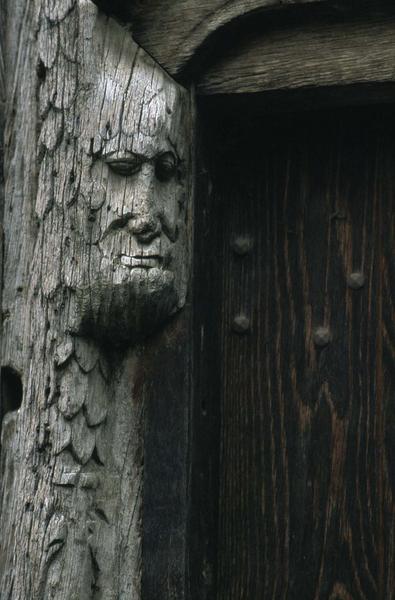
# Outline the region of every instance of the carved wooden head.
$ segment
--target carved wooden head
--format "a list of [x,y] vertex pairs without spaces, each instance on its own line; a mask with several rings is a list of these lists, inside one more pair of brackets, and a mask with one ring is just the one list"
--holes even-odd
[[189,102],[187,92],[174,82],[142,51],[137,47],[122,29],[120,39],[115,36],[106,39],[106,47],[99,54],[106,57],[97,69],[97,78],[90,90],[90,102],[83,128],[88,133],[89,145],[85,151],[79,195],[80,208],[88,251],[81,259],[84,263],[79,269],[80,275],[76,291],[79,332],[119,344],[134,341],[146,336],[184,305],[188,278],[188,251],[186,241],[186,222],[190,135]]

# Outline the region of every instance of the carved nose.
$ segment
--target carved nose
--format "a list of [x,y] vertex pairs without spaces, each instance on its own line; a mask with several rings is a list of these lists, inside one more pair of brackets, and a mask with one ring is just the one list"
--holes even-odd
[[156,219],[151,215],[141,215],[133,218],[129,220],[128,225],[128,229],[140,242],[145,243],[149,242],[160,234],[161,228],[160,221]]

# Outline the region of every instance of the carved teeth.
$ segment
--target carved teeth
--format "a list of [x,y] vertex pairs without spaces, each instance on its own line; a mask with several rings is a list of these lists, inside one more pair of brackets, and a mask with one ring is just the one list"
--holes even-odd
[[121,263],[123,266],[131,268],[138,267],[150,268],[157,267],[159,263],[159,256],[147,256],[135,257],[124,255],[123,254],[120,258]]
[[124,266],[132,266],[132,257],[123,255],[122,257],[121,255],[121,264]]

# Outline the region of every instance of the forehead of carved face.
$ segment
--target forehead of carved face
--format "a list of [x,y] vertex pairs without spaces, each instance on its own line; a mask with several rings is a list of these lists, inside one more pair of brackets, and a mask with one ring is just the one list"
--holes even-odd
[[148,269],[158,267],[171,269],[177,242],[184,224],[185,176],[186,165],[185,130],[185,98],[176,86],[165,81],[163,73],[159,71],[151,80],[141,74],[128,80],[108,80],[101,91],[102,99],[97,127],[93,140],[92,149],[93,160],[92,177],[94,184],[91,194],[98,196],[92,199],[100,208],[100,233],[99,245],[104,262],[120,268],[119,278],[125,277],[124,269]]

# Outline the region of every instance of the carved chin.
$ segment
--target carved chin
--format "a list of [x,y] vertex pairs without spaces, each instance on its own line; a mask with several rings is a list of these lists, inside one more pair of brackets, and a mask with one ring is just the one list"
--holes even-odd
[[176,288],[174,273],[157,268],[146,269],[142,268],[135,268],[130,273],[128,280],[117,283],[108,280],[98,279],[89,286],[77,291],[77,315],[80,326],[80,333],[118,346],[137,342],[152,333],[181,306],[182,300]]

